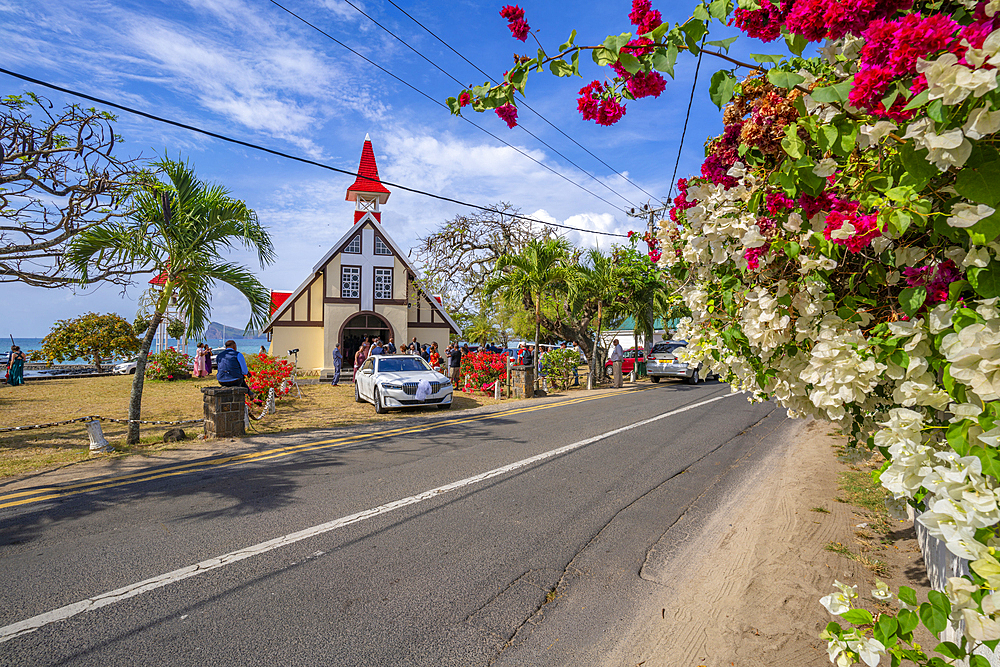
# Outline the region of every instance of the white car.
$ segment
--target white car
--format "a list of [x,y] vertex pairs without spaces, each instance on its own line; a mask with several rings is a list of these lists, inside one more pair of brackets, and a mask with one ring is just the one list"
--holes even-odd
[[[435,405],[440,409],[450,409],[453,398],[452,382],[444,375],[435,371],[421,357],[409,355],[374,355],[367,358],[355,376],[355,398],[357,402],[367,401],[374,404],[376,413],[382,414],[386,409],[425,405]],[[426,381],[424,388],[426,396],[421,396],[420,383]]]
[[135,374],[137,366],[137,358],[133,358],[115,365],[111,369],[114,374]]

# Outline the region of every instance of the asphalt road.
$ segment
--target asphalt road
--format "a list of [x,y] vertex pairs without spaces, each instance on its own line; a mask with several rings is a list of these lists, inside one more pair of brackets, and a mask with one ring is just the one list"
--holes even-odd
[[[540,404],[477,416],[456,414],[384,425],[381,431],[308,434],[241,460],[202,465],[48,491],[36,488],[0,511],[0,665],[597,665],[624,640],[636,609],[650,604],[658,586],[642,578],[642,568],[662,555],[673,525],[687,511],[709,512],[718,499],[782,447],[789,421],[771,404],[751,404],[716,382],[696,387],[663,382],[646,390]],[[0,506],[13,500],[0,490]]]

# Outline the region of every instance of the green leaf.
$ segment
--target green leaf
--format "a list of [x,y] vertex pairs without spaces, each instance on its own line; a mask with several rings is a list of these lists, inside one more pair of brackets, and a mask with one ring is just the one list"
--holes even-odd
[[650,33],[651,37],[653,41],[659,43],[662,39],[665,34],[670,30],[670,26],[669,22],[664,22]]
[[975,654],[970,656],[969,657],[969,667],[991,667],[991,664],[987,658],[981,655]]
[[[917,615],[910,611],[903,609],[897,615],[897,619],[899,626],[899,634],[904,635],[908,634],[914,630],[920,622]],[[912,589],[905,587],[901,587],[900,599],[916,607],[916,599]],[[912,602],[903,598],[902,591],[905,588],[911,592]]]
[[736,36],[726,39],[706,42],[706,46],[713,46],[722,49],[727,53],[729,52],[729,47],[737,40],[738,36]]
[[874,635],[882,644],[888,648],[895,642],[895,637],[898,627],[898,623],[896,619],[891,616],[884,615],[880,617],[873,630]]
[[666,73],[670,76],[674,78],[674,67],[678,53],[678,48],[671,43],[665,50],[657,49],[652,58],[652,67],[658,71]]
[[872,624],[873,620],[871,613],[864,609],[852,609],[840,615],[844,620],[856,625]]
[[592,58],[597,65],[602,66],[610,65],[618,60],[618,53],[612,49],[608,49],[606,46],[603,48],[597,48],[592,51]]
[[939,98],[932,101],[926,110],[926,115],[937,122],[944,122],[946,117],[944,110],[944,105],[942,99]]
[[904,107],[904,111],[909,110],[915,109],[919,107],[928,102],[929,98],[929,91],[925,90],[910,100],[908,104]]
[[952,642],[942,642],[935,647],[934,651],[949,659],[957,659],[965,657],[965,651],[961,650],[957,645]]
[[806,80],[804,77],[796,73],[775,69],[770,69],[767,74],[768,80],[774,85],[780,88],[791,89]]
[[955,188],[959,195],[975,202],[984,204],[995,208],[1000,200],[1000,161],[990,161],[973,168],[966,167],[960,170],[955,183]]
[[710,13],[703,3],[698,4],[693,11],[693,17],[701,21],[708,21],[711,17]]
[[577,33],[575,29],[573,29],[570,36],[564,44],[559,47],[559,51],[564,51],[573,46]]
[[714,18],[721,21],[726,18],[732,9],[732,4],[731,0],[713,0],[709,7],[709,14]]
[[617,36],[609,35],[603,43],[604,48],[608,50],[613,52],[617,58],[620,48]]
[[460,107],[457,98],[453,97],[448,97],[446,102],[452,114],[456,115],[460,115]]
[[720,109],[732,99],[737,81],[736,77],[730,73],[725,71],[718,71],[711,77],[710,92],[710,98]]
[[691,18],[680,28],[685,37],[685,42],[689,49],[691,55],[696,56],[700,52],[699,43],[700,39],[709,31],[704,22]]
[[832,149],[839,135],[839,130],[835,125],[827,124],[817,128],[817,137],[816,135],[817,144],[824,153]]
[[968,456],[970,447],[968,438],[970,422],[964,420],[950,425],[946,432],[946,437],[949,444],[960,456]]
[[[582,78],[580,71],[579,58],[580,60],[580,51],[575,51],[571,58],[571,65],[572,73]],[[523,89],[522,92],[523,95]]]
[[991,261],[987,267],[980,268],[978,267],[969,269],[967,273],[968,280],[978,295],[984,298],[991,298],[1000,296],[1000,265],[995,261]]
[[903,289],[899,295],[898,300],[905,313],[911,317],[916,313],[926,300],[927,295],[927,291],[925,287],[916,287]]
[[[550,62],[549,67],[551,73],[559,77],[571,76],[573,73],[572,67],[564,61],[560,59],[561,60],[554,60]],[[621,57],[625,57],[624,53]]]
[[795,56],[801,56],[809,42],[806,38],[796,33],[786,32],[784,38],[789,49]]
[[927,149],[916,150],[912,142],[908,142],[900,148],[899,154],[905,171],[913,180],[914,188],[919,191],[924,189],[931,179],[936,177],[941,173],[936,167],[927,161]]
[[626,52],[621,52],[619,55],[619,62],[629,73],[634,74],[641,70],[642,68],[641,64],[638,58]]
[[853,78],[834,85],[814,89],[810,94],[813,100],[817,102],[830,104],[833,103],[846,103],[848,100],[848,96],[853,86]]
[[800,245],[795,242],[790,242],[785,245],[785,251],[787,256],[793,260],[797,258],[801,251]]
[[750,57],[757,62],[762,64],[769,63],[775,64],[780,62],[784,59],[784,55],[760,54],[752,54],[751,52]]
[[798,126],[789,124],[785,129],[785,137],[781,142],[782,147],[788,155],[794,159],[798,159],[802,157],[805,152],[805,144],[798,135]]
[[947,627],[948,617],[938,608],[929,603],[924,603],[920,606],[919,615],[921,621],[928,630],[936,637]]

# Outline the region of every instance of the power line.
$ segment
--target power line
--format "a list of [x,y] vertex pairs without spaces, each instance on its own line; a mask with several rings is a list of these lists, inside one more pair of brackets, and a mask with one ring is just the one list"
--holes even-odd
[[[341,174],[376,182],[376,179],[305,158],[293,155],[230,137],[119,104],[5,69],[0,68],[0,73],[31,83],[156,121],[205,135],[219,140],[335,172]],[[379,180],[382,184],[424,196],[488,212],[496,212],[496,209],[475,204],[413,188],[396,183]],[[510,217],[552,227],[599,235],[627,238],[627,235],[586,229],[548,222],[522,215],[504,213]]]
[[[681,136],[674,168],[670,183],[670,188],[668,196],[668,203],[672,195],[673,191],[680,158],[685,136],[696,87],[698,74],[703,52],[699,47],[699,54],[694,75],[691,92]],[[705,37],[703,36],[701,45],[704,46]]]
[[[417,88],[334,37],[317,26],[282,5],[275,0],[270,0],[271,3],[357,56],[425,98],[446,110],[450,113],[450,109],[443,103]],[[595,197],[623,213],[626,211],[586,188],[552,168],[510,144],[488,130],[480,126],[463,116],[459,115],[460,118],[481,131],[564,180],[594,197]]]
[[[650,197],[657,199],[659,198],[649,192],[617,170],[577,141],[530,106],[525,102],[521,104],[550,126],[620,177]],[[387,0],[390,4],[409,18],[460,58],[478,71],[490,81],[496,84],[492,77],[455,49],[439,36],[428,28],[398,5],[392,0]]]
[[[373,23],[443,74],[465,89],[465,84],[419,51],[403,39],[354,4],[349,0],[343,0],[350,6]],[[518,123],[517,127],[585,174],[591,179],[624,201],[630,206],[635,207],[635,203],[628,199],[592,174],[536,135],[525,128],[522,124]]]

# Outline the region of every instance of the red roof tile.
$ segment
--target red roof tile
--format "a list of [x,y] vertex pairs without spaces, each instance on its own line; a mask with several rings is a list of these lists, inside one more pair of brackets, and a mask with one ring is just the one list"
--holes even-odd
[[381,203],[385,203],[390,193],[380,181],[371,141],[366,135],[358,171],[359,176],[348,189],[346,199],[353,200],[352,192],[371,193],[385,195],[379,198]]

